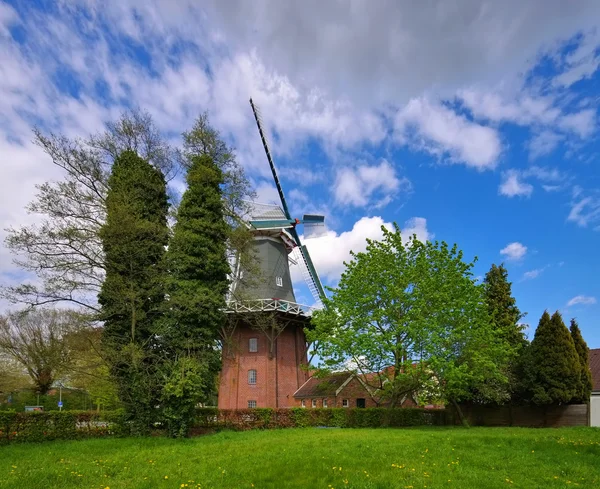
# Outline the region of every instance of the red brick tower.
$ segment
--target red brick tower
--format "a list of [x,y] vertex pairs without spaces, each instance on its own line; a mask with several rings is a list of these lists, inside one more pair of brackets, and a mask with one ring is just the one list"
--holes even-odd
[[233,281],[228,302],[228,323],[223,336],[222,364],[218,401],[218,407],[222,409],[243,409],[257,407],[286,408],[295,405],[293,394],[308,378],[307,344],[304,329],[310,324],[311,308],[298,304],[293,290],[288,255],[295,252],[295,260],[290,261],[298,264],[317,303],[325,294],[307,249],[301,244],[296,225],[303,224],[305,236],[324,225],[324,216],[305,215],[302,220],[291,218],[282,188],[273,163],[255,107],[251,100],[252,108],[267,157],[281,201],[281,207],[275,205],[253,204],[249,219],[245,223],[254,236],[253,251],[256,258],[252,271],[242,270],[237,265],[233,266]]

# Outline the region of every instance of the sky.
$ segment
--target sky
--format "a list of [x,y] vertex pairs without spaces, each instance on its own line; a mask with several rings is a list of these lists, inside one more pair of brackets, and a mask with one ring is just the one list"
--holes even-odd
[[[278,201],[248,101],[251,96],[260,109],[278,171],[293,214],[320,213],[326,216],[326,234],[305,241],[324,284],[335,286],[352,251],[364,251],[367,238],[380,239],[382,227],[398,223],[403,233],[459,245],[468,261],[476,257],[475,276],[483,277],[492,264],[505,263],[530,339],[544,310],[561,312],[566,321],[576,317],[590,348],[600,348],[600,259],[600,183],[598,125],[600,93],[600,2],[579,0],[435,1],[308,0],[299,2],[277,0],[133,1],[85,0],[0,2],[0,242],[5,239],[7,227],[34,223],[41,218],[24,211],[42,181],[61,179],[61,173],[32,141],[32,125],[75,138],[99,132],[125,109],[138,107],[149,112],[163,135],[175,144],[202,111],[208,111],[211,122],[235,149],[262,202]],[[14,266],[10,253],[0,243],[0,284],[28,279]],[[313,300],[305,287],[297,283],[297,300],[310,305]]]

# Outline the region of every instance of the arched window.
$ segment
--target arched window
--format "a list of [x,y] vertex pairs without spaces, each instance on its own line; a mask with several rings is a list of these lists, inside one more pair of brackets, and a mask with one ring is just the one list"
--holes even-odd
[[257,377],[257,371],[254,369],[252,369],[248,371],[248,384],[253,385],[257,384],[256,383]]

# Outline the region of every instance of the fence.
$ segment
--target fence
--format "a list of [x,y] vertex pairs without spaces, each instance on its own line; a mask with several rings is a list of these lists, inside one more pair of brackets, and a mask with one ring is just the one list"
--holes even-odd
[[[472,426],[508,426],[531,427],[552,427],[589,426],[588,410],[589,404],[578,404],[576,405],[546,406],[504,406],[492,407],[468,405],[461,406],[462,413]],[[460,423],[458,416],[454,416],[456,424]]]

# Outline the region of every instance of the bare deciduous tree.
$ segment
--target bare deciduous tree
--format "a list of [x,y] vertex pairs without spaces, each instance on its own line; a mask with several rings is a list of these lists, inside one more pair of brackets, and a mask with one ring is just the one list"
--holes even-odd
[[73,311],[48,309],[36,309],[9,313],[0,318],[0,352],[23,366],[40,394],[46,394],[56,379],[66,372],[72,360],[66,336],[70,332],[78,327],[81,316]]

